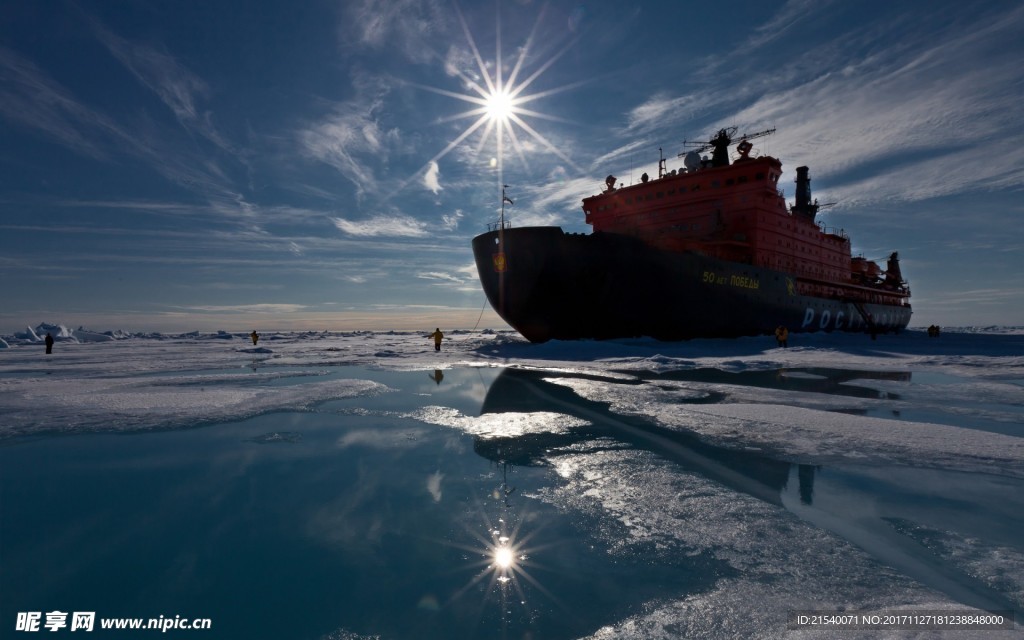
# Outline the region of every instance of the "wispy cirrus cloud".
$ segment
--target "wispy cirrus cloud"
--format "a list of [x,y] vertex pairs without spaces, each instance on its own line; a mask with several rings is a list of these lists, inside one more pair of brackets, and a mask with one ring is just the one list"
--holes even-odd
[[[1017,7],[998,20],[980,17],[970,24],[960,23],[916,40],[904,39],[876,47],[870,59],[850,61],[842,67],[760,99],[736,115],[737,121],[750,121],[759,117],[778,126],[788,154],[810,160],[835,177],[837,184],[835,195],[844,199],[925,199],[980,188],[1004,188],[1024,185],[1024,152],[1015,115],[1020,105],[1012,92],[1020,89],[1019,59],[1013,45],[1024,37],[1024,9]],[[894,169],[891,160],[901,160]]]
[[818,15],[836,0],[788,0],[766,23],[755,29],[748,42],[748,47],[758,47],[770,44],[792,33],[794,29],[810,15]]
[[[230,189],[230,180],[213,159],[182,150],[170,142],[159,126],[142,117],[129,126],[86,105],[32,61],[9,49],[0,46],[0,117],[40,134],[80,155],[107,162],[118,162],[120,153],[141,161],[169,181],[199,195],[235,203],[239,207],[245,208],[235,189]],[[187,89],[201,85],[200,81],[183,72],[176,75],[186,79],[161,85],[155,79],[145,76],[157,92],[162,94],[179,118],[222,148],[230,147],[195,109]],[[129,43],[101,30],[109,41],[117,41],[120,49],[132,49]],[[170,58],[157,58],[169,68],[175,68]],[[132,57],[122,52],[127,60]]]
[[394,0],[384,3],[373,0],[362,0],[348,4],[345,19],[340,25],[343,43],[354,41],[373,49],[388,48],[398,48],[408,59],[418,62],[424,62],[434,57],[428,38],[447,28],[450,12],[447,4],[441,0]]
[[328,115],[298,131],[296,138],[301,151],[306,155],[331,166],[353,183],[359,196],[377,192],[376,178],[371,166],[387,162],[389,148],[400,141],[397,129],[386,129],[381,126],[375,114],[383,107],[383,99],[389,91],[388,85],[382,79],[359,75],[355,81],[358,95],[350,100],[335,104]]
[[463,284],[464,279],[446,272],[421,272],[416,275],[417,278],[445,282]]
[[286,313],[298,313],[307,309],[307,305],[291,304],[269,303],[260,303],[256,304],[234,305],[203,305],[183,307],[176,307],[179,309],[194,313],[268,314]]
[[31,61],[11,50],[0,47],[0,116],[36,132],[82,155],[98,160],[114,162],[117,151],[142,160],[166,178],[193,191],[223,193],[225,178],[215,165],[198,161],[192,157],[184,158],[168,149],[158,136],[138,127],[130,130],[103,114],[83,104],[70,92]]
[[[774,51],[765,47],[807,24],[840,19],[839,4],[792,0],[751,36],[750,46],[734,48],[725,61],[714,61],[715,74],[738,78],[727,93],[718,88],[677,95],[661,92],[628,112],[628,128],[620,133],[630,142],[600,160],[615,160],[638,149],[637,134],[668,140],[684,123],[702,120],[698,115],[710,106],[719,114],[700,135],[710,135],[718,126],[777,127],[778,134],[758,144],[774,155],[812,166],[816,174],[829,177],[829,197],[846,205],[891,199],[922,200],[977,189],[1017,188],[1024,184],[1024,149],[1016,116],[1021,83],[1019,45],[1024,38],[1024,6],[992,5],[980,12],[966,9],[956,20],[907,13],[900,5],[893,5],[886,19],[844,29],[838,36],[790,58],[771,59]],[[935,23],[924,28],[908,29],[929,18]],[[770,75],[757,71],[770,65]]]
[[179,62],[173,55],[157,48],[122,38],[95,21],[91,22],[98,38],[116,58],[135,76],[138,81],[154,93],[173,113],[180,124],[188,130],[202,136],[220,148],[233,154],[237,153],[232,144],[218,132],[212,121],[212,113],[201,109],[198,103],[210,93],[206,82]]
[[82,155],[101,160],[110,159],[105,138],[112,135],[121,139],[129,137],[111,119],[79,102],[71,93],[30,60],[11,50],[0,46],[0,116],[19,125],[42,134],[54,141]]
[[702,110],[708,107],[706,94],[690,94],[679,96],[674,96],[664,93],[658,93],[632,109],[628,114],[627,127],[630,136],[634,136],[641,132],[656,128],[661,129],[675,124],[692,120],[696,111]]
[[397,237],[423,237],[429,235],[426,223],[404,215],[378,215],[365,220],[353,221],[342,218],[331,218],[334,225],[343,232],[350,235],[362,237],[388,236]]

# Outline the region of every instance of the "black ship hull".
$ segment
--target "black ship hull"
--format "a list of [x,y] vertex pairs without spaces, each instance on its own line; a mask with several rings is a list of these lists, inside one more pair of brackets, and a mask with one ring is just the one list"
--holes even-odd
[[483,288],[492,307],[510,325],[531,341],[621,338],[647,336],[662,340],[676,340],[770,334],[781,324],[791,332],[842,331],[886,333],[902,330],[908,325],[912,313],[909,305],[872,304],[798,294],[795,275],[745,264],[727,262],[694,253],[673,253],[656,250],[629,236],[605,233],[567,234],[557,227],[523,227],[490,231],[473,239],[474,257]]

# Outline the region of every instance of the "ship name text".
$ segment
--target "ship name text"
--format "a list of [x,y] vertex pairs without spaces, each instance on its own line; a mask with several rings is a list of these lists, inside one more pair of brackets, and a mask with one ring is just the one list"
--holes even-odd
[[760,283],[758,279],[754,277],[733,275],[723,275],[717,274],[711,271],[704,271],[702,277],[702,282],[711,284],[722,285],[727,285],[749,289],[760,289]]

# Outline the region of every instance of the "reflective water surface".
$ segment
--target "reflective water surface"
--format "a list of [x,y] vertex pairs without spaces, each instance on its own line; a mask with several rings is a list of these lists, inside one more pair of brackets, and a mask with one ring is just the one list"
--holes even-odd
[[[815,465],[754,449],[714,442],[645,417],[614,412],[609,402],[584,398],[558,379],[589,377],[548,371],[484,368],[399,372],[345,367],[327,375],[377,381],[391,390],[324,402],[312,410],[280,412],[192,429],[139,434],[44,437],[6,441],[0,448],[0,606],[5,636],[18,611],[96,611],[98,616],[211,618],[215,637],[288,638],[583,638],[652,610],[652,603],[687,601],[737,584],[739,592],[791,583],[813,603],[819,589],[800,563],[843,555],[821,584],[830,605],[863,604],[862,590],[913,601],[948,601],[989,609],[1021,609],[1024,586],[1015,570],[1023,567],[1024,481],[1003,476],[879,464]],[[701,382],[895,401],[911,374],[819,370],[730,373],[700,370],[593,381],[623,385]],[[678,408],[727,401],[729,392],[702,387],[700,392],[678,394]],[[765,614],[765,629],[777,631],[787,614],[779,607]],[[267,382],[301,385],[301,376]]]

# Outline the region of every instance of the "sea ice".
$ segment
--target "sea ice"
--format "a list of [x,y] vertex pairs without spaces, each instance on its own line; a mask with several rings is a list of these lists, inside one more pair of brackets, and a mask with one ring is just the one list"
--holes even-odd
[[[248,347],[247,331],[168,335],[86,331],[45,324],[5,338],[0,351],[0,439],[49,433],[121,432],[195,427],[281,411],[325,411],[360,417],[382,415],[411,421],[400,429],[351,428],[331,440],[336,449],[413,450],[439,426],[452,430],[447,437],[471,436],[481,455],[517,456],[513,462],[551,469],[551,483],[527,496],[578,520],[583,538],[617,558],[713,572],[709,588],[649,601],[644,610],[595,631],[589,638],[806,637],[812,633],[785,629],[787,610],[963,609],[952,593],[979,585],[1019,609],[1024,606],[1024,555],[1005,505],[1015,506],[1024,468],[1024,330],[946,331],[936,340],[917,330],[872,341],[862,335],[794,335],[789,349],[777,349],[770,337],[664,343],[648,340],[531,344],[509,332],[449,332],[439,353],[423,333],[264,333],[259,347]],[[436,389],[446,371],[469,367],[511,367],[532,385],[529,394],[484,399],[486,384],[466,390],[461,409],[431,398],[410,409],[381,410],[393,389],[383,383],[357,378],[368,370],[433,372],[422,383]],[[343,493],[310,516],[310,533],[339,547],[373,546],[381,534],[377,520],[349,522],[354,497]],[[415,489],[434,505],[439,502],[453,475],[431,462],[416,475]],[[253,443],[295,443],[299,431],[273,431],[254,438]],[[52,355],[43,354],[38,331],[62,337]],[[284,456],[304,447],[304,443],[262,450]],[[978,638],[1012,637],[1015,632],[978,632]],[[843,632],[844,637],[876,638],[879,632]],[[520,443],[520,450],[494,448],[504,442]],[[340,629],[328,637],[362,638]],[[342,410],[325,403],[345,399]]]

